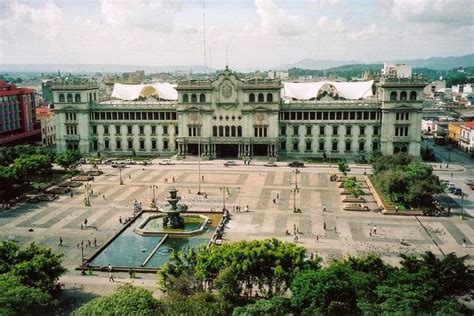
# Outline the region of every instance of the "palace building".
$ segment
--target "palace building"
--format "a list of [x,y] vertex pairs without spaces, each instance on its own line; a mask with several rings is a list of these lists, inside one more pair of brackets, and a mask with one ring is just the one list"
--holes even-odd
[[264,156],[274,159],[297,158],[368,158],[368,154],[374,151],[380,151],[384,154],[403,152],[418,156],[420,152],[423,91],[426,84],[421,78],[384,75],[379,81],[347,82],[320,81],[316,82],[283,82],[279,80],[247,79],[243,81],[227,68],[212,80],[199,80],[182,81],[174,85],[166,83],[134,85],[115,84],[110,100],[100,102],[98,98],[98,84],[90,81],[72,80],[54,82],[51,88],[53,94],[56,120],[56,143],[59,152],[69,149],[77,149],[86,154],[100,153],[107,156],[122,155],[176,156],[183,157],[201,154],[205,158],[236,158]]

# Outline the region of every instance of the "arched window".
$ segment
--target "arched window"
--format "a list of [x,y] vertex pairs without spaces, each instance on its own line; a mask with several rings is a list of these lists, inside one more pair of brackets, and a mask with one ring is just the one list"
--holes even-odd
[[191,97],[191,102],[193,103],[197,103],[197,98],[196,94],[192,94]]
[[205,94],[200,94],[199,101],[201,103],[205,103],[206,102],[206,98]]
[[230,137],[230,130],[229,126],[225,126],[225,137]]
[[81,102],[81,98],[80,94],[76,93],[75,96],[75,101],[76,103],[80,103]]
[[217,126],[213,126],[213,137],[217,137],[218,135],[218,131]]
[[236,128],[237,127],[233,126],[231,128],[231,135],[232,137],[236,137]]
[[396,101],[397,99],[397,92],[393,91],[390,93],[390,100],[392,101]]
[[73,102],[73,98],[72,94],[68,93],[67,96],[67,102],[72,103]]
[[249,102],[251,103],[255,103],[255,94],[253,93],[252,92],[249,96]]
[[417,93],[415,91],[411,91],[410,94],[409,100],[411,101],[415,101],[417,98]]
[[59,102],[65,102],[65,97],[63,93],[60,93],[59,96]]
[[406,101],[407,99],[407,93],[406,91],[402,91],[400,94],[400,100],[402,101]]
[[407,153],[407,147],[406,146],[402,146],[401,148],[401,152],[403,153]]
[[263,93],[259,93],[258,96],[258,102],[264,102],[264,97]]
[[219,126],[219,137],[223,137],[224,135],[224,130],[223,126]]
[[273,94],[272,93],[268,93],[267,96],[267,102],[273,102]]
[[243,127],[239,126],[237,128],[237,137],[242,137],[242,128]]
[[189,102],[189,98],[188,94],[183,94],[183,103],[188,103]]

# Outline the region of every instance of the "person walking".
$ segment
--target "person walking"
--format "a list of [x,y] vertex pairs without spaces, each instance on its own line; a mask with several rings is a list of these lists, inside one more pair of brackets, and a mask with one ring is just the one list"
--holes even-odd
[[466,243],[467,241],[465,237],[463,237],[462,242],[462,247],[465,248],[466,248]]
[[88,221],[86,217],[84,221],[84,226],[87,226]]
[[59,246],[62,247],[63,247],[63,241],[62,237],[59,237]]
[[112,272],[109,272],[109,282],[115,282]]
[[94,238],[93,243],[94,247],[97,247],[97,240],[98,239]]
[[122,224],[123,222],[121,216],[119,216],[119,223]]
[[326,230],[326,224],[324,220],[323,225],[324,230]]

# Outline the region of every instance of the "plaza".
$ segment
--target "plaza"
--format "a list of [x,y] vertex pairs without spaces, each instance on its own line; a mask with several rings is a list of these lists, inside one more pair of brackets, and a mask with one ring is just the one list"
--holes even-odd
[[[225,204],[232,217],[224,230],[223,242],[230,242],[245,239],[277,238],[289,242],[295,242],[294,228],[297,227],[298,244],[307,248],[308,252],[323,257],[325,263],[334,258],[365,255],[371,253],[379,254],[390,263],[398,263],[400,254],[420,254],[429,250],[438,255],[454,252],[461,256],[472,252],[474,222],[471,218],[461,221],[457,215],[447,218],[400,216],[385,216],[377,212],[355,212],[343,211],[343,204],[337,182],[330,182],[330,175],[337,170],[326,165],[309,165],[301,169],[297,179],[299,192],[293,193],[296,177],[294,168],[287,167],[285,163],[279,162],[277,167],[263,167],[263,161],[252,161],[252,165],[245,165],[240,160],[236,167],[223,167],[223,160],[205,161],[201,162],[201,191],[206,194],[196,195],[199,189],[198,164],[197,160],[185,159],[170,165],[159,165],[157,161],[148,166],[131,165],[121,171],[124,185],[120,185],[119,170],[106,165],[100,165],[103,174],[90,181],[91,187],[90,207],[84,207],[85,185],[73,189],[73,197],[67,194],[54,201],[35,204],[22,203],[11,209],[0,213],[1,239],[16,239],[21,245],[34,241],[38,244],[50,247],[57,252],[64,253],[64,264],[69,271],[60,281],[68,287],[81,285],[93,292],[101,293],[113,290],[113,286],[107,282],[107,273],[97,273],[93,276],[80,276],[80,271],[75,270],[81,263],[81,241],[85,241],[84,256],[88,258],[123,228],[118,218],[124,219],[133,213],[133,204],[135,199],[143,203],[143,208],[148,208],[153,198],[152,185],[156,185],[155,196],[158,206],[164,205],[168,191],[172,186],[178,189],[184,203],[196,211],[221,211]],[[155,274],[141,276],[139,281],[132,281],[125,273],[117,276],[119,281],[141,284],[157,291]],[[352,174],[362,177],[364,169],[353,168]],[[467,248],[462,247],[462,238],[467,238]],[[83,164],[82,169],[86,172],[92,166]],[[377,233],[370,235],[370,231],[375,225]],[[294,207],[301,209],[301,213],[293,213]],[[59,246],[59,237],[63,238],[63,246]],[[408,245],[400,244],[402,237]],[[234,211],[238,205],[242,211]],[[98,246],[92,245],[95,238]],[[327,209],[323,213],[323,203]]]

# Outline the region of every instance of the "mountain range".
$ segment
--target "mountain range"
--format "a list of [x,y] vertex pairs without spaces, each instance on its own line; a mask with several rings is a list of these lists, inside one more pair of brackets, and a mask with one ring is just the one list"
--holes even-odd
[[313,59],[307,58],[290,64],[286,64],[275,67],[278,70],[285,70],[293,68],[316,70],[322,70],[346,65],[359,64],[372,64],[395,63],[406,64],[410,65],[414,68],[428,68],[436,70],[448,70],[459,67],[474,67],[474,54],[468,54],[468,55],[452,57],[432,57],[424,59],[406,59],[382,61],[367,62],[355,61],[345,61],[318,59]]
[[[194,73],[213,73],[215,69],[198,65],[182,65],[160,66],[128,65],[120,65],[112,64],[108,65],[100,64],[0,64],[0,72],[15,72],[19,73],[34,72],[56,72],[59,70],[63,73],[93,73],[97,72],[108,73],[112,73],[133,72],[137,70],[143,70],[147,73],[173,72],[178,70],[187,71],[191,71]],[[412,59],[365,62],[350,60],[349,61],[307,58],[290,64],[284,64],[272,68],[276,70],[285,70],[295,68],[314,70],[322,70],[346,65],[363,64],[383,64],[383,62],[394,63],[402,63],[410,65],[414,68],[428,68],[436,70],[447,70],[459,67],[474,67],[474,54],[454,57],[432,57],[424,59]]]

